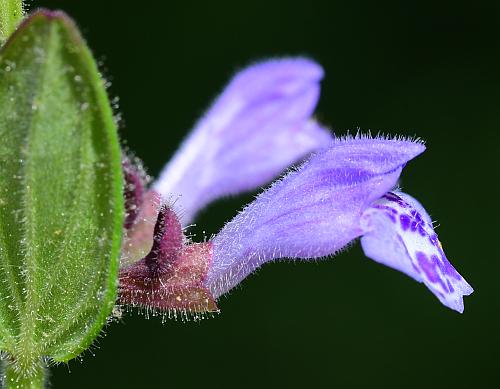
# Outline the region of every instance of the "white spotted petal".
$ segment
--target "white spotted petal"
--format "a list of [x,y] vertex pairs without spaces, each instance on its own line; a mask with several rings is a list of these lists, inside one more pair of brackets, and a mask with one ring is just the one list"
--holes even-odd
[[429,289],[444,305],[461,313],[464,311],[463,296],[471,294],[474,290],[455,269],[448,260],[443,250],[440,242],[433,228],[431,219],[419,202],[406,194],[398,192],[386,194],[363,213],[361,220],[361,226],[364,232],[361,242],[365,254],[373,260],[400,271],[420,282],[424,283]]

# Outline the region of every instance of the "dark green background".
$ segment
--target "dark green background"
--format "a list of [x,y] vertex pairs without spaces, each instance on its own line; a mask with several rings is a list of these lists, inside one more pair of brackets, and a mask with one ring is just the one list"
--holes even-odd
[[[441,227],[437,228],[450,260],[477,291],[465,300],[466,311],[462,316],[442,306],[427,289],[403,275],[364,258],[358,244],[331,260],[320,263],[282,263],[268,265],[220,302],[221,316],[193,324],[144,318],[135,314],[127,315],[121,324],[112,324],[83,359],[52,370],[54,388],[124,387],[221,387],[449,388],[500,388],[500,304],[499,300],[500,258],[498,247],[498,171],[500,115],[500,7],[498,2],[347,1],[315,2],[226,1],[182,2],[158,1],[32,1],[32,5],[64,9],[76,19],[112,85],[109,94],[120,97],[119,113],[123,115],[121,138],[143,159],[151,174],[156,175],[184,136],[235,70],[259,58],[283,55],[307,55],[319,61],[327,71],[317,115],[339,135],[355,129],[419,136],[427,141],[428,151],[404,169],[402,187],[421,201]],[[251,196],[217,202],[198,218],[197,235],[215,233]]]

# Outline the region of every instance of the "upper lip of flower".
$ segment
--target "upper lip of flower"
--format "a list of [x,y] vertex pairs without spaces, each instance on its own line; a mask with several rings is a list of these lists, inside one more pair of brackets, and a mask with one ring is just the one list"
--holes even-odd
[[326,148],[316,153],[305,163],[276,182],[223,228],[213,239],[214,247],[214,259],[207,278],[207,283],[216,296],[229,290],[257,266],[268,260],[281,257],[307,258],[331,255],[362,234],[360,218],[365,209],[395,186],[404,164],[424,150],[423,144],[407,140],[372,138],[361,135],[355,138],[338,138]]

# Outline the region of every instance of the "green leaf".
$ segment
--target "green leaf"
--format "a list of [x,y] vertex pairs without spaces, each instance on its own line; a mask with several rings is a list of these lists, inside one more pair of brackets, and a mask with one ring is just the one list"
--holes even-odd
[[2,43],[15,29],[20,21],[21,21],[24,14],[23,4],[23,0],[0,0],[0,43]]
[[18,369],[26,370],[42,357],[49,357],[56,361],[67,361],[85,350],[99,333],[115,303],[118,265],[123,219],[123,203],[120,147],[110,106],[103,83],[91,54],[72,21],[64,13],[41,10],[24,21],[0,52],[0,340],[0,346],[15,362]]

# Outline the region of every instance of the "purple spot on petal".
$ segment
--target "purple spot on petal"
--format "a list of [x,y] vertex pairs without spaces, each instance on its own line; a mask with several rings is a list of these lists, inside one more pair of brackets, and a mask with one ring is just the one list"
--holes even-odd
[[410,226],[410,218],[406,215],[400,215],[400,222],[401,226],[404,231],[408,230]]
[[447,282],[448,288],[451,294],[452,293],[454,292],[454,289],[452,285],[448,279]]
[[424,272],[429,280],[432,282],[436,282],[438,277],[434,267],[433,264],[423,252],[418,251],[417,253],[416,251],[416,257],[419,264],[421,268]]
[[384,198],[386,198],[386,199],[391,201],[400,199],[400,197],[391,192],[386,193],[383,197]]
[[394,223],[396,223],[396,218],[393,214],[387,213],[384,214]]
[[394,202],[398,204],[401,208],[407,208],[408,206],[408,204],[400,197],[394,194],[395,193],[388,192],[382,197],[392,202]]
[[446,274],[446,269],[445,265],[440,259],[437,255],[432,255],[431,257],[431,261],[436,264],[437,264],[439,268],[443,274]]
[[445,269],[444,272],[445,275],[450,276],[456,279],[457,280],[461,280],[462,278],[461,276],[455,269],[447,259],[441,249],[441,260]]
[[413,217],[419,222],[421,222],[423,220],[421,215],[418,211],[414,210],[413,209],[410,213],[412,217]]
[[439,243],[438,238],[436,234],[433,234],[435,235],[429,236],[429,240],[432,245],[436,247],[439,247]]
[[373,208],[384,210],[392,213],[393,214],[397,214],[398,212],[397,210],[393,208],[386,205],[380,204],[375,204],[377,205],[373,205]]
[[396,223],[396,219],[395,215],[399,214],[397,213],[399,212],[395,209],[391,207],[381,204],[377,204],[372,207],[378,209],[385,211],[384,212],[384,214],[394,223]]
[[432,256],[430,260],[425,253],[418,251],[416,255],[418,262],[421,268],[424,272],[428,280],[432,283],[439,283],[443,289],[443,290],[448,291],[448,289],[445,284],[436,271],[436,267],[439,263],[439,261],[436,262]]

